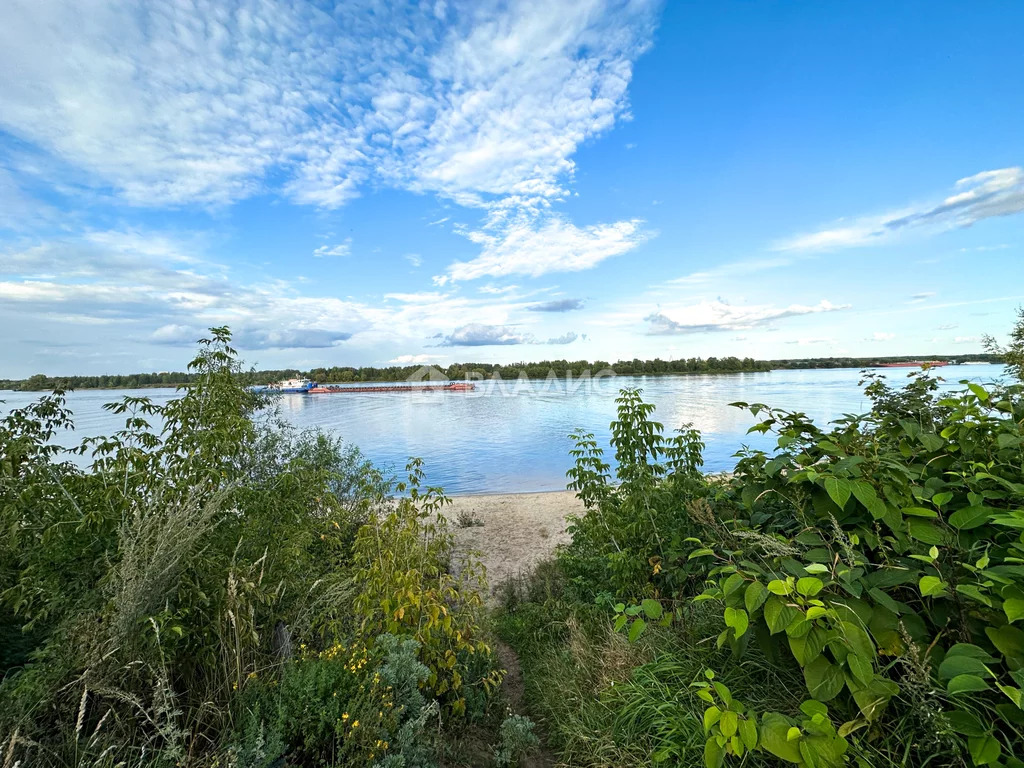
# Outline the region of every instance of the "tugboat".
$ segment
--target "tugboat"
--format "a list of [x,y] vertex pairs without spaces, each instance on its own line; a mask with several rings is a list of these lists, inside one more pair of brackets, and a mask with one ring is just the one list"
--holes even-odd
[[274,384],[251,387],[250,390],[257,393],[266,394],[307,394],[311,390],[317,387],[317,383],[309,379],[303,378],[294,378],[281,381]]

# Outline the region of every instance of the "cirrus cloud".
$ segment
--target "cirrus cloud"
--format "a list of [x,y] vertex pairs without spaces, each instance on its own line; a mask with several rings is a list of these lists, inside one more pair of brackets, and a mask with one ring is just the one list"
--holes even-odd
[[647,335],[673,335],[749,329],[770,324],[774,321],[796,316],[847,310],[851,305],[835,305],[824,299],[819,304],[810,306],[794,304],[786,307],[776,307],[769,305],[745,305],[736,306],[717,300],[666,309],[651,314],[644,318],[648,323]]

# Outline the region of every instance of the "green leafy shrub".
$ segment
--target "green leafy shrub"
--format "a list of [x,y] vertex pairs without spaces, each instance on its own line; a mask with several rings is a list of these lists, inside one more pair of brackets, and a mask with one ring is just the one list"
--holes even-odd
[[[478,626],[480,594],[470,588],[472,568],[462,578],[449,575],[451,537],[422,510],[438,492],[391,500],[406,491],[371,468],[356,450],[318,432],[297,432],[259,410],[268,405],[241,385],[240,370],[227,328],[215,328],[191,365],[192,383],[163,407],[133,396],[107,407],[125,419],[125,428],[108,438],[87,440],[75,450],[93,459],[86,469],[64,460],[54,442],[73,424],[60,391],[0,418],[0,622],[0,759],[7,764],[70,766],[89,765],[367,765],[396,757],[426,767],[433,745],[422,730],[439,711],[436,694],[453,710],[466,701],[462,688],[496,684],[491,665],[468,665],[468,654],[488,655]],[[394,544],[388,567],[417,569],[412,575],[375,570],[370,561],[385,543]],[[424,704],[395,703],[396,692],[423,683]],[[376,639],[391,626],[416,647]],[[395,620],[395,598],[413,606]],[[430,670],[407,662],[420,656],[435,666]]]

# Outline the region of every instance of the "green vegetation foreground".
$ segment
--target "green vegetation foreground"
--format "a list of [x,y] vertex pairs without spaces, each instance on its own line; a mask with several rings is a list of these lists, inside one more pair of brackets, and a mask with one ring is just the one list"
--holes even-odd
[[[623,390],[611,439],[617,464],[614,475],[591,434],[577,433],[572,485],[588,509],[571,524],[572,542],[533,575],[507,584],[498,626],[523,659],[527,699],[567,766],[675,765],[738,766],[1024,766],[1024,387],[971,384],[956,394],[938,394],[935,380],[918,371],[905,388],[892,388],[876,376],[865,379],[872,410],[822,429],[799,414],[738,402],[761,421],[751,430],[778,435],[774,452],[741,450],[734,474],[722,479],[703,476],[700,434],[687,428],[666,439],[638,390]],[[1024,372],[1024,316],[1007,359],[1017,376]]]
[[[351,450],[321,433],[297,433],[280,424],[249,418],[261,403],[241,386],[227,329],[215,329],[191,367],[196,377],[181,398],[159,408],[143,398],[128,398],[108,408],[125,416],[125,429],[110,438],[88,441],[79,449],[94,456],[88,472],[63,460],[48,440],[71,421],[58,392],[0,421],[0,766],[405,766],[513,764],[536,738],[524,717],[502,718],[495,692],[502,678],[481,628],[481,572],[470,558],[453,574],[452,536],[440,511],[447,500],[438,489],[423,487],[421,466],[413,460],[405,483],[390,483]],[[469,725],[490,727],[495,742],[466,746],[462,736]],[[159,414],[166,426],[160,435],[150,433],[146,419]]]

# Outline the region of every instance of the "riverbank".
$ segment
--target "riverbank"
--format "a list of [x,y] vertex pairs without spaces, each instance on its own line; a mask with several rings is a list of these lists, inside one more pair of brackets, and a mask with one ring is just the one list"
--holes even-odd
[[486,568],[488,585],[492,593],[506,578],[531,570],[537,563],[551,555],[558,545],[569,541],[566,525],[566,516],[583,514],[583,504],[571,490],[534,493],[514,493],[455,496],[445,513],[452,523],[459,551],[476,551]]

